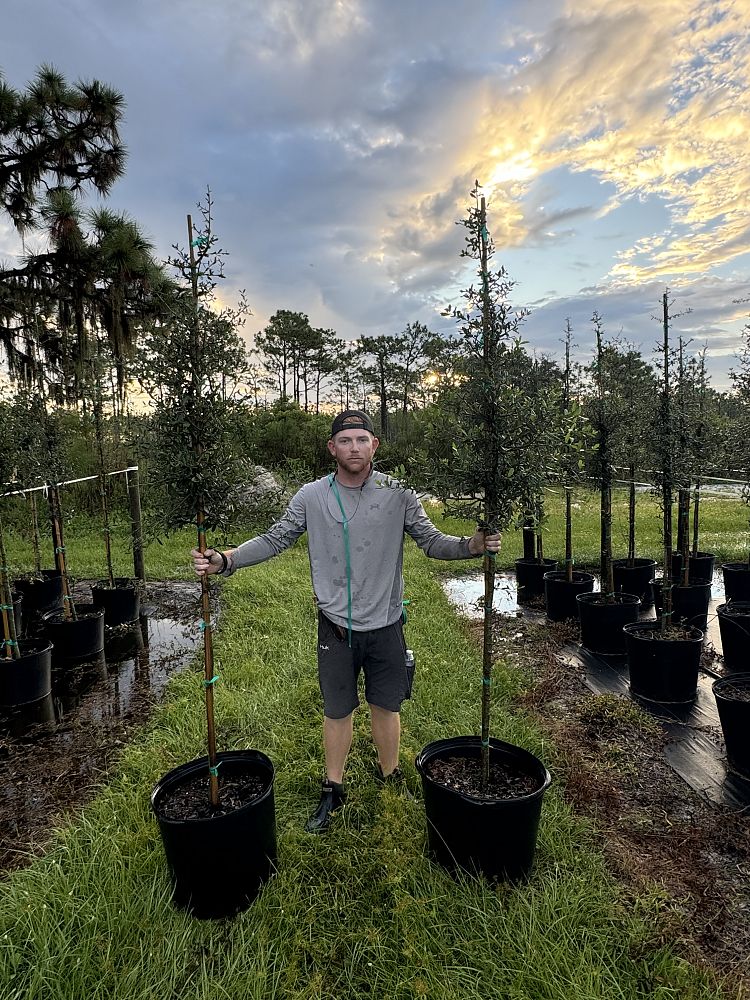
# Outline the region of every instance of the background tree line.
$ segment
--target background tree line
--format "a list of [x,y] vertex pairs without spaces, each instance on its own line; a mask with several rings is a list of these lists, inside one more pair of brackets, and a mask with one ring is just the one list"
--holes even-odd
[[[111,207],[85,208],[86,191],[106,196],[125,168],[126,154],[119,132],[124,106],[123,95],[99,81],[71,84],[51,67],[42,67],[25,90],[16,90],[0,78],[0,209],[21,235],[42,249],[28,252],[15,266],[0,268],[0,354],[4,363],[0,447],[15,454],[13,479],[29,485],[58,469],[76,477],[91,472],[92,416],[103,418],[112,467],[136,460],[148,464],[149,411],[132,405],[174,349],[173,328],[187,290],[157,256],[138,222]],[[253,463],[295,470],[297,476],[319,474],[329,466],[325,446],[331,409],[362,407],[373,412],[383,444],[378,456],[385,467],[409,464],[429,440],[434,460],[449,460],[454,442],[434,431],[457,383],[467,372],[467,346],[459,336],[442,336],[416,320],[400,330],[346,340],[330,329],[315,327],[305,313],[277,309],[249,351],[237,333],[234,370],[221,372],[223,396],[235,399],[236,440]],[[680,341],[672,359],[679,452],[675,459],[689,481],[699,475],[741,473],[750,463],[733,430],[747,424],[747,353],[740,355],[736,393],[719,393],[708,384],[704,353]],[[612,445],[615,466],[647,477],[656,464],[653,436],[657,372],[635,347],[612,340],[605,345],[602,361],[608,392],[620,405]],[[546,434],[549,409],[540,403],[558,395],[567,375],[556,362],[520,343],[501,354],[504,374],[523,399],[538,402],[522,411],[545,416],[537,426],[517,428],[524,437]],[[13,441],[11,426],[30,428],[35,419],[46,420],[48,441],[64,439],[65,460],[28,462],[29,449]],[[595,369],[593,363],[573,365],[566,379],[584,418],[593,416]]]

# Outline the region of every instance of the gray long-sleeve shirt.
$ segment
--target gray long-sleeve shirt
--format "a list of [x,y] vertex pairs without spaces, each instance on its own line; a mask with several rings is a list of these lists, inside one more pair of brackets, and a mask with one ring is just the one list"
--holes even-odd
[[346,487],[327,476],[305,485],[295,494],[281,518],[264,534],[243,543],[232,552],[229,575],[240,568],[257,564],[276,556],[289,547],[307,530],[313,588],[319,609],[334,623],[347,627],[348,616],[347,562],[343,514],[336,495],[337,490],[348,522],[352,628],[358,632],[389,626],[401,617],[404,588],[402,570],[404,533],[408,533],[429,557],[447,560],[471,558],[467,538],[445,535],[434,526],[413,490],[403,488],[383,473],[373,472],[361,487]]

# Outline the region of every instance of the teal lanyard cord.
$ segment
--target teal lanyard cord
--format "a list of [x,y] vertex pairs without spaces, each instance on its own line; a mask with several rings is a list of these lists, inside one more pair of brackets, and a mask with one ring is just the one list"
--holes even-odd
[[352,643],[352,605],[351,582],[351,570],[348,519],[344,509],[333,472],[329,477],[329,481],[339,506],[343,519],[343,532],[346,562],[347,584],[348,616],[348,644],[351,649]]

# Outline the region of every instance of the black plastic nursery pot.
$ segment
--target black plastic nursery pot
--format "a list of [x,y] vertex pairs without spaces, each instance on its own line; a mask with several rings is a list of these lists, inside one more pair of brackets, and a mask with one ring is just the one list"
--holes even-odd
[[628,624],[624,628],[630,678],[630,690],[633,695],[653,702],[683,704],[693,701],[696,695],[700,660],[704,634],[699,628],[686,628],[687,635],[683,638],[661,638],[658,620]]
[[576,599],[579,594],[592,592],[594,587],[594,575],[580,571],[574,571],[572,583],[567,581],[565,571],[553,571],[544,574],[545,601],[547,618],[552,621],[560,621],[568,619],[578,619],[578,605]]
[[46,640],[19,639],[19,649],[21,656],[17,659],[0,658],[0,705],[5,706],[22,705],[37,701],[51,694],[51,663],[52,645]]
[[273,873],[277,857],[274,793],[274,767],[267,755],[255,750],[235,750],[219,753],[219,782],[231,776],[262,779],[265,788],[259,797],[227,814],[184,820],[167,819],[161,813],[164,800],[182,786],[205,774],[208,797],[208,758],[204,757],[179,766],[163,777],[154,788],[150,802],[158,822],[173,886],[173,903],[202,919],[215,919],[231,916],[247,908],[258,895],[263,884]]
[[77,619],[66,620],[62,611],[49,612],[43,619],[43,631],[54,647],[54,659],[70,661],[84,660],[94,657],[104,649],[104,610],[91,604],[76,603],[75,608]]
[[750,602],[731,601],[717,606],[716,610],[718,619],[725,669],[736,673],[750,671]]
[[605,655],[624,655],[626,651],[623,626],[637,621],[641,603],[640,598],[634,595],[621,593],[614,596],[614,602],[610,603],[605,602],[601,593],[584,593],[577,596],[582,646],[594,653]]
[[110,588],[108,580],[101,580],[91,586],[93,604],[97,607],[104,609],[104,616],[105,625],[114,627],[137,620],[140,612],[140,592],[136,581],[131,578],[114,578],[114,586]]
[[726,601],[750,601],[750,562],[737,562],[724,564],[721,566],[724,583]]
[[750,741],[748,735],[750,724],[750,673],[742,673],[716,681],[713,685],[713,692],[715,697],[725,743],[728,769],[750,780]]
[[[713,575],[715,555],[711,553],[699,552],[695,555],[689,554],[689,576],[691,582],[711,582]],[[675,581],[680,581],[683,563],[682,553],[678,551],[672,553],[672,576]]]
[[13,585],[15,590],[22,594],[25,622],[27,630],[33,619],[37,619],[46,613],[61,609],[63,605],[63,582],[59,570],[41,570],[41,579],[16,579]]
[[[711,597],[711,585],[709,581],[692,583],[685,587],[674,583],[672,589],[672,623],[676,625],[685,625],[697,628],[704,632],[707,628],[708,610]],[[657,618],[662,614],[662,593],[663,581],[660,579],[651,581],[652,590]]]
[[638,558],[633,560],[633,565],[629,567],[627,559],[613,560],[614,592],[638,596],[644,606],[650,606],[653,600],[650,583],[654,575],[656,564],[655,560],[643,558]]
[[544,574],[555,569],[558,565],[556,560],[550,559],[537,560],[538,559],[523,559],[515,560],[515,566],[517,589],[517,603],[524,603],[532,601],[544,595]]
[[537,780],[538,786],[532,793],[516,798],[483,800],[472,797],[436,781],[429,775],[429,765],[436,760],[460,757],[478,759],[481,755],[481,742],[478,736],[462,736],[432,742],[422,749],[414,762],[421,777],[427,823],[429,848],[439,863],[448,870],[462,869],[473,874],[481,874],[493,881],[521,881],[529,876],[533,863],[543,796],[551,782],[550,774],[539,759],[523,748],[495,739],[490,738],[490,767],[506,763]]

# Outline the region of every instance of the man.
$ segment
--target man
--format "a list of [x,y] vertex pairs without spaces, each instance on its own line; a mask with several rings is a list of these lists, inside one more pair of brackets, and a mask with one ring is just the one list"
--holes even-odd
[[283,515],[266,533],[225,552],[192,550],[195,572],[229,576],[238,569],[260,563],[290,547],[307,529],[312,582],[318,609],[318,675],[324,706],[324,745],[326,769],[319,806],[306,825],[307,832],[322,833],[330,824],[331,816],[347,800],[342,777],[353,734],[353,712],[359,705],[357,682],[360,670],[364,671],[366,699],[370,709],[372,737],[378,753],[378,779],[387,784],[401,783],[404,779],[399,767],[400,706],[411,694],[411,676],[406,664],[403,631],[403,534],[408,533],[429,557],[450,560],[499,552],[501,536],[478,531],[468,539],[445,535],[431,523],[414,491],[403,488],[373,468],[372,461],[379,444],[370,417],[361,410],[345,410],[334,418],[327,448],[337,464],[335,472],[300,488]]

